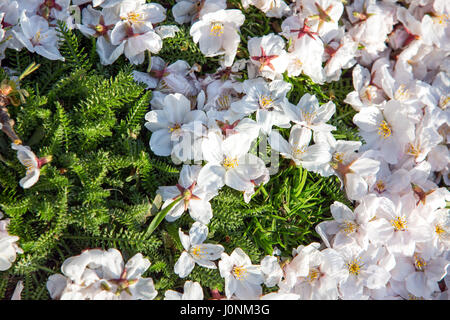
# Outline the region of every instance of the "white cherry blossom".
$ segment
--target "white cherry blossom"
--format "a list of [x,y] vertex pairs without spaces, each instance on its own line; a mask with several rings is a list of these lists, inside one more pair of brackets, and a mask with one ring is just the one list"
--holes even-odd
[[282,80],[276,80],[269,82],[264,81],[261,77],[256,79],[244,81],[243,88],[245,95],[240,101],[233,102],[231,105],[231,109],[235,112],[241,114],[249,115],[256,112],[256,121],[261,127],[263,133],[268,134],[274,125],[285,128],[290,126],[289,119],[285,113],[285,107],[288,102],[286,95],[291,88],[291,84],[287,83]]
[[243,134],[234,134],[224,139],[215,132],[210,132],[202,144],[203,156],[207,163],[200,171],[198,179],[200,185],[210,190],[216,190],[225,185],[240,191],[245,191],[253,187],[251,180],[258,178],[264,174],[265,169],[265,165],[263,161],[255,155],[248,153],[250,145],[249,139]]
[[91,5],[90,5],[82,10],[82,23],[76,25],[77,27],[85,36],[97,38],[96,45],[96,50],[99,55],[101,63],[105,65],[111,64],[122,54],[125,43],[116,46],[111,43],[111,33],[116,24],[121,20],[115,9],[109,8],[105,8],[101,11],[93,9]]
[[261,76],[272,80],[277,79],[282,79],[281,75],[286,69],[288,65],[287,54],[285,50],[285,41],[279,36],[272,33],[261,37],[257,37],[251,38],[248,42],[248,49],[250,57],[251,67],[249,65],[249,75],[251,71],[256,76],[261,75]]
[[71,257],[65,260],[61,267],[62,274],[55,274],[49,277],[46,285],[52,299],[65,300],[153,300],[157,295],[152,278],[143,278],[142,274],[150,267],[151,263],[139,253],[134,255],[125,265],[121,253],[116,249],[110,249],[106,251],[99,249],[93,249],[82,252],[80,255]]
[[155,31],[153,25],[161,22],[166,19],[166,9],[159,4],[155,3],[145,3],[145,0],[133,1],[129,0],[125,0],[118,5],[119,15],[121,20],[115,26],[110,35],[112,45],[123,48],[123,52],[132,64],[140,64],[144,62],[145,56],[145,52],[149,51],[156,54],[162,49],[162,39]]
[[220,275],[225,279],[225,293],[227,298],[229,299],[234,295],[239,299],[252,300],[257,299],[262,293],[262,289],[261,285],[264,281],[264,277],[259,265],[253,265],[247,254],[241,249],[241,248],[237,248],[229,255],[223,252],[219,264]]
[[371,289],[380,289],[384,287],[391,277],[389,271],[395,267],[395,259],[393,255],[387,252],[387,250],[382,246],[370,245],[366,250],[354,245],[347,245],[337,249],[343,258],[348,272],[348,277],[339,283],[339,289],[342,299],[347,300],[362,300],[370,298],[364,290]]
[[337,300],[339,295],[337,286],[339,282],[346,278],[347,274],[343,259],[336,250],[329,248],[323,250],[319,250],[320,244],[315,241],[307,246],[302,245],[297,248],[295,257],[284,267],[285,275],[285,280],[279,284],[282,291],[291,293],[298,294],[302,300]]
[[416,252],[409,257],[398,257],[396,265],[392,272],[392,278],[403,283],[410,296],[430,299],[433,293],[440,290],[437,283],[440,280],[445,277],[449,263],[449,261],[443,257],[429,258],[424,258],[420,253]]
[[311,129],[314,133],[320,131],[326,133],[336,130],[335,127],[326,123],[334,115],[336,108],[335,104],[331,101],[327,102],[326,104],[320,105],[315,95],[313,95],[308,93],[303,96],[295,107],[293,104],[286,104],[284,109],[287,116],[295,123],[307,128]]
[[54,28],[51,28],[46,20],[40,16],[36,15],[28,17],[24,10],[20,17],[20,22],[21,30],[12,30],[13,34],[19,42],[31,52],[35,52],[51,60],[59,60],[64,61],[64,58],[58,50],[58,41],[57,34]]
[[186,97],[179,93],[165,95],[164,102],[164,110],[155,110],[148,112],[145,116],[146,122],[144,127],[153,132],[150,141],[150,148],[156,155],[165,156],[170,155],[175,144],[179,142],[182,136],[187,133],[192,133],[194,136],[202,134],[202,124],[206,123],[206,116],[204,112],[200,110],[191,110],[191,103]]
[[179,277],[184,278],[190,274],[196,264],[209,269],[216,269],[217,267],[213,261],[219,259],[224,250],[223,246],[209,243],[202,243],[206,240],[208,233],[208,227],[198,222],[195,222],[189,231],[189,235],[184,234],[179,228],[179,236],[184,249],[185,249],[175,264],[174,268],[174,272],[179,275]]
[[413,140],[415,135],[414,126],[414,122],[408,118],[405,108],[401,108],[401,103],[390,99],[384,106],[383,110],[375,106],[363,108],[354,116],[353,121],[360,129],[360,134],[367,143],[363,146],[367,149],[379,150],[385,161],[391,164],[395,164],[399,161],[408,142]]
[[176,186],[159,186],[158,191],[162,196],[164,202],[162,209],[166,208],[168,206],[173,202],[181,198],[182,200],[177,203],[166,215],[165,219],[170,222],[174,221],[180,217],[186,210],[189,210],[190,216],[195,220],[207,224],[213,216],[211,205],[209,202],[216,194],[198,185],[198,177],[201,167],[199,166],[194,166],[184,165],[180,173],[179,182]]
[[26,176],[19,181],[20,186],[27,189],[33,186],[39,180],[40,172],[41,167],[52,160],[52,156],[48,156],[40,158],[37,158],[35,154],[32,152],[30,147],[16,144],[13,143],[11,146],[13,150],[17,150],[17,157],[22,164],[27,168]]
[[199,47],[202,53],[207,57],[211,57],[219,55],[225,55],[224,60],[224,66],[231,66],[235,57],[240,38],[238,34],[239,27],[244,23],[245,17],[240,10],[233,9],[227,10],[222,9],[217,11],[204,14],[199,21],[195,22],[190,29],[190,33],[195,43],[199,43]]
[[353,211],[342,203],[336,201],[329,207],[334,220],[320,222],[315,228],[317,232],[321,237],[323,241],[328,247],[337,248],[349,245],[356,244],[362,249],[366,249],[369,244],[369,239],[367,231],[367,224],[375,217],[378,206],[379,200],[374,194],[369,194],[361,199],[360,203]]
[[284,139],[277,131],[273,130],[270,134],[268,139],[272,149],[280,153],[285,158],[292,159],[297,166],[301,166],[307,170],[314,171],[322,165],[326,164],[331,160],[331,156],[328,145],[324,144],[319,144],[309,145],[311,140],[312,134],[311,130],[296,124],[291,130],[289,137],[289,142]]
[[170,65],[161,58],[156,56],[151,56],[151,69],[149,73],[137,71],[133,71],[133,76],[135,81],[143,83],[147,85],[147,89],[156,89],[156,92],[167,94],[176,93],[180,93],[187,97],[193,96],[198,94],[197,85],[189,75],[191,68],[187,62],[183,60],[178,60]]
[[432,229],[414,209],[415,205],[415,201],[411,197],[413,196],[408,194],[401,198],[397,196],[393,201],[387,198],[381,198],[375,220],[371,221],[367,228],[370,240],[375,244],[384,244],[390,252],[396,255],[408,257],[412,256],[416,247],[416,243],[430,241],[432,237]]

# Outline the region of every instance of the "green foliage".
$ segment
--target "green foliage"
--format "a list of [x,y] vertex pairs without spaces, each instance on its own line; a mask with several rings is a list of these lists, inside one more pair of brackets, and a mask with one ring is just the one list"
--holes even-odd
[[[23,299],[50,299],[45,284],[50,274],[59,273],[62,261],[89,248],[116,248],[122,252],[125,260],[140,252],[149,258],[152,265],[145,275],[153,278],[161,300],[166,290],[182,288],[185,280],[198,280],[209,297],[208,288],[223,291],[223,281],[218,271],[198,267],[185,279],[180,279],[172,270],[183,249],[178,236],[178,227],[187,232],[193,221],[187,213],[175,222],[169,223],[163,220],[153,232],[146,233],[161,205],[155,197],[158,186],[175,185],[181,167],[172,164],[169,159],[155,156],[149,149],[150,132],[144,128],[144,116],[148,112],[151,93],[133,81],[131,73],[134,68],[122,56],[113,66],[101,66],[95,51],[95,42],[81,36],[78,31],[70,31],[64,24],[60,24],[61,49],[65,62],[51,61],[23,50],[19,52],[8,50],[2,64],[20,72],[33,62],[41,64],[40,68],[22,81],[20,86],[30,92],[25,105],[10,108],[16,132],[38,157],[52,155],[53,161],[42,168],[39,182],[26,191],[19,186],[19,181],[25,174],[26,168],[20,164],[5,135],[0,134],[0,210],[11,220],[9,232],[20,237],[19,245],[24,251],[9,270],[0,273],[0,298],[9,298],[18,280],[24,280]],[[210,231],[207,242],[222,244],[229,255],[236,247],[242,248],[256,264],[277,246],[288,257],[293,247],[319,240],[313,229],[319,222],[329,218],[329,206],[335,200],[347,203],[336,178],[324,178],[290,165],[288,161],[282,160],[280,170],[265,186],[258,189],[249,204],[244,202],[242,193],[225,187],[211,202],[214,216],[208,226]],[[341,102],[352,89],[348,74],[341,81],[323,86],[316,85],[307,77],[285,79],[294,85],[288,98],[295,104],[306,91],[316,95],[322,104],[333,98],[338,111],[330,122],[338,128],[334,135],[339,139],[358,139],[351,125],[352,110]],[[212,72],[218,67],[217,58],[204,58],[189,34],[189,26],[185,24],[175,38],[165,39],[163,49],[158,55],[170,63],[181,59],[202,65],[203,72]],[[253,6],[245,12],[246,20],[241,30],[241,41],[238,58],[248,58],[247,37],[267,34],[279,28],[280,20],[268,18]],[[229,7],[239,7],[239,1],[232,0]],[[173,23],[169,9],[167,24]],[[167,0],[164,5],[171,6],[175,1]],[[146,70],[144,64],[135,68]],[[1,71],[0,80],[7,76]]]
[[[192,38],[189,34],[190,27],[186,25],[181,25],[183,26],[179,26],[180,31],[176,33],[176,36],[172,38],[168,38],[164,39],[163,44],[163,49],[157,54],[166,61],[174,62],[178,60],[183,60],[187,62],[192,66],[196,63],[203,66],[206,65],[207,60],[204,56],[200,51],[197,45],[193,43]],[[214,72],[214,67],[207,71]]]

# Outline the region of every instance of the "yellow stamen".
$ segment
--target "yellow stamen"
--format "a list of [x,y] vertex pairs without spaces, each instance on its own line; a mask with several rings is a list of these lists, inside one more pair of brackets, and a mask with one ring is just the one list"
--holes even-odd
[[335,152],[333,155],[333,162],[340,163],[344,162],[343,161],[344,154],[340,152]]
[[232,158],[226,157],[223,162],[223,166],[228,170],[229,169],[234,168],[238,166],[238,162],[237,158]]
[[294,61],[294,63],[297,67],[301,68],[303,65],[302,61],[298,58],[297,57]]
[[307,277],[308,282],[313,282],[318,279],[320,275],[320,271],[316,268],[311,268]]
[[204,254],[204,250],[199,246],[196,246],[191,249],[191,254],[199,258],[200,256]]
[[365,99],[370,102],[371,102],[373,98],[372,95],[373,91],[375,91],[374,87],[370,85],[368,85],[361,96],[361,98]]
[[388,138],[391,134],[392,133],[391,129],[388,124],[385,120],[383,120],[379,127],[378,131],[378,135],[382,136],[384,139]]
[[309,124],[311,124],[313,119],[314,119],[317,113],[315,112],[308,112],[302,111],[302,116],[305,121]]
[[406,153],[415,157],[416,158],[418,157],[421,152],[420,146],[417,143],[417,146],[412,145],[414,144],[409,143],[407,152]]
[[435,231],[438,235],[440,237],[447,232],[445,230],[444,227],[443,229],[441,225],[437,224],[435,227]]
[[95,26],[95,30],[100,33],[104,32],[105,31],[105,27],[102,25],[100,24]]
[[439,103],[439,107],[444,110],[448,107],[448,105],[450,102],[450,96],[442,96],[440,99]]
[[447,24],[448,16],[447,14],[443,14],[441,15],[437,15],[434,17],[433,18],[433,22],[438,24],[446,26]]
[[341,223],[342,230],[348,235],[352,233],[357,229],[357,225],[354,223],[350,221],[345,221],[342,225]]
[[23,163],[24,165],[27,169],[26,173],[27,175],[31,173],[35,168],[34,164],[32,163],[34,162],[29,159],[25,159],[24,161],[23,159]]
[[423,273],[425,266],[426,268],[427,263],[420,257],[416,254],[414,254],[414,264],[417,271],[422,271]]
[[295,158],[299,158],[303,155],[306,150],[306,146],[303,147],[299,148],[297,148],[293,149],[293,154]]
[[348,263],[347,264],[348,269],[350,273],[356,276],[358,276],[361,270],[362,264],[359,260],[359,258],[357,259],[355,259]]
[[161,79],[158,84],[158,89],[162,91],[163,92],[171,92],[172,90],[168,84],[165,79]]
[[100,286],[102,290],[110,291],[111,289],[111,287],[105,282],[101,282]]
[[222,23],[218,22],[214,22],[211,24],[210,35],[211,35],[219,37],[224,33],[224,27]]
[[181,125],[180,124],[176,124],[172,127],[169,127],[169,132],[171,133],[175,131],[180,129],[181,127]]
[[384,192],[386,188],[384,182],[382,180],[378,180],[376,183],[376,188],[379,193],[380,193]]
[[234,266],[232,270],[232,272],[235,278],[239,280],[242,280],[246,278],[247,271],[244,267],[240,266]]
[[404,84],[403,84],[399,86],[399,87],[396,91],[394,95],[394,97],[396,100],[403,101],[408,99],[409,97],[409,93]]
[[144,22],[143,15],[135,12],[129,12],[126,18],[122,18],[122,20],[127,20],[132,23],[135,24],[140,24]]
[[190,199],[192,195],[191,191],[188,189],[186,189],[183,194],[183,198],[186,199]]
[[259,99],[259,103],[262,109],[266,109],[273,103],[273,99],[271,97],[263,95]]
[[402,217],[397,217],[397,218],[390,221],[390,222],[394,227],[396,231],[403,231],[407,229],[407,227],[406,218]]
[[224,96],[220,96],[217,100],[217,104],[219,105],[219,111],[228,110],[230,106],[230,96],[226,95],[222,95]]
[[40,30],[36,33],[35,38],[36,42],[40,42],[39,41],[41,37],[41,31]]
[[40,44],[41,40],[42,40],[45,38],[41,36],[41,30],[38,30],[37,32],[31,41],[33,44],[34,45]]

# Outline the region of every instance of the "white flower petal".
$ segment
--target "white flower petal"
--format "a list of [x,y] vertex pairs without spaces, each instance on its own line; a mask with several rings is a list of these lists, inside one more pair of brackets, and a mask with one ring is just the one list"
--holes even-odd
[[184,278],[190,274],[193,269],[195,265],[194,259],[185,251],[181,254],[181,256],[180,257],[175,264],[174,268],[174,272],[181,278]]
[[205,225],[199,222],[195,222],[191,227],[189,231],[189,237],[191,245],[194,246],[198,245],[202,243],[206,240],[208,233],[208,227]]

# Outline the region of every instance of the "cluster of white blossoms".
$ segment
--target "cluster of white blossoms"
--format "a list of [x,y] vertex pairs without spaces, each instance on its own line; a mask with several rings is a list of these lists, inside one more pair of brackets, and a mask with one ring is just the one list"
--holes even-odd
[[84,250],[80,255],[72,257],[64,261],[61,267],[62,274],[55,274],[49,277],[46,285],[52,299],[69,300],[153,300],[157,295],[152,278],[143,278],[142,274],[150,267],[151,263],[139,253],[135,255],[124,264],[123,258],[120,252],[115,249],[110,249],[106,251],[99,249]]
[[166,9],[157,3],[148,3],[144,0],[124,0],[120,1],[112,0],[99,1],[73,0],[8,0],[0,4],[0,59],[4,57],[4,51],[8,48],[19,50],[26,48],[29,52],[34,52],[51,60],[65,60],[59,51],[58,21],[64,22],[69,29],[79,29],[85,36],[96,38],[96,50],[103,65],[112,64],[123,53],[132,64],[140,64],[144,62],[146,52],[157,53],[162,49],[162,38],[173,36],[179,29],[174,26],[155,26],[166,19]]
[[[247,39],[249,59],[234,61],[240,41],[239,30],[246,20],[240,9],[228,9],[225,0],[180,0],[171,9],[178,24],[190,24],[190,34],[206,57],[220,56],[221,67],[214,73],[199,77],[200,67],[180,60],[169,65],[160,57],[151,56],[151,70],[147,73],[135,71],[133,77],[153,91],[151,110],[145,117],[145,127],[151,131],[150,148],[157,156],[170,156],[175,164],[184,163],[176,186],[161,186],[158,190],[164,201],[162,209],[172,205],[165,218],[170,223],[187,211],[194,221],[188,235],[178,230],[184,250],[175,265],[174,273],[186,278],[195,266],[218,269],[225,281],[225,299],[449,299],[448,294],[437,283],[446,277],[450,258],[450,216],[447,208],[450,192],[437,184],[449,184],[450,50],[450,7],[447,0],[407,0],[407,6],[390,0],[356,0],[344,5],[341,0],[298,0],[288,5],[280,0],[242,1],[243,9],[253,5],[270,17],[282,18],[281,32]],[[257,265],[238,247],[229,255],[220,244],[208,243],[208,224],[214,215],[210,202],[225,185],[241,192],[248,203],[256,189],[271,179],[266,157],[254,155],[256,142],[269,144],[273,153],[277,152],[295,165],[324,176],[337,175],[348,198],[356,203],[353,211],[338,201],[331,206],[332,219],[315,226],[324,243],[314,243],[294,249],[291,257],[267,256]],[[141,0],[86,0],[20,1],[1,3],[0,54],[6,47],[18,50],[23,47],[51,59],[63,59],[57,50],[55,20],[64,20],[68,26],[97,39],[97,50],[103,64],[113,63],[123,52],[133,65],[143,63],[146,52],[158,53],[164,37],[174,35],[178,27],[153,27],[167,18],[163,6]],[[151,263],[138,254],[124,266],[120,252],[112,250],[89,250],[64,262],[61,275],[51,276],[47,285],[52,298],[69,299],[152,299],[157,295],[151,279],[140,277]],[[319,84],[339,80],[343,69],[352,68],[354,90],[344,100],[358,112],[353,119],[364,142],[336,140],[331,132],[337,128],[327,123],[337,110],[332,101],[321,105],[315,95],[305,94],[295,106],[286,98],[292,86],[282,78],[306,75]],[[168,290],[165,299],[204,299],[200,284],[186,281],[183,294]],[[24,187],[31,183],[40,167],[38,160],[30,158],[29,183],[23,181]],[[263,296],[263,287],[278,286],[278,291]],[[290,128],[289,138],[281,135],[277,128]],[[248,79],[241,82],[239,70],[247,70]],[[80,23],[74,23],[77,12],[83,16]],[[17,149],[24,158],[28,151]]]
[[[446,67],[431,60],[425,71],[435,74],[416,80],[411,61],[402,60],[402,53],[414,45],[428,54],[442,49],[443,45],[430,43],[431,49],[417,37],[405,44],[392,45],[391,40],[399,36],[392,28],[401,29],[405,9],[391,3],[354,3],[346,8],[353,18],[340,27],[337,23],[345,9],[340,1],[298,1],[282,24],[283,33],[248,39],[249,61],[238,61],[231,66],[225,60],[221,69],[200,79],[195,76],[195,70],[180,60],[162,70],[159,66],[148,75],[135,72],[136,80],[148,84],[155,94],[151,104],[153,109],[146,115],[146,127],[153,132],[149,145],[156,155],[171,156],[174,161],[203,161],[205,166],[183,166],[178,186],[160,188],[166,207],[175,200],[182,198],[169,212],[165,219],[172,222],[188,210],[196,224],[209,222],[213,215],[209,200],[225,185],[243,192],[245,200],[249,201],[256,185],[269,181],[269,174],[262,160],[249,152],[254,139],[266,137],[272,149],[306,169],[326,176],[337,175],[341,180],[347,196],[357,204],[355,213],[337,201],[331,208],[334,220],[321,223],[315,228],[324,241],[325,250],[317,243],[294,250],[294,258],[281,269],[275,257],[269,255],[258,265],[254,265],[239,247],[229,256],[223,252],[218,265],[225,282],[226,298],[257,299],[262,293],[262,285],[268,278],[281,289],[266,298],[339,299],[437,298],[440,290],[437,283],[445,276],[449,257],[449,216],[446,207],[450,192],[436,185],[441,178],[448,179],[449,152],[446,145],[448,132],[448,77]],[[342,70],[357,64],[353,72],[355,90],[345,100],[360,112],[353,118],[366,144],[354,141],[336,141],[331,133],[335,128],[326,122],[335,114],[335,106],[331,101],[321,106],[315,96],[306,93],[295,107],[285,98],[292,86],[281,79],[283,73],[293,76],[303,73],[320,83],[339,79]],[[184,258],[177,261],[176,272],[184,277],[186,273],[180,265],[185,260],[184,268],[191,270],[196,258],[215,260],[222,248],[198,249],[185,245]],[[381,24],[380,34],[375,39],[364,29],[374,27],[370,24]],[[240,83],[235,74],[246,66],[250,79]],[[288,141],[274,128],[291,128]],[[395,59],[389,60],[391,51],[397,51]],[[404,76],[406,64],[410,66],[408,77]],[[291,44],[285,51],[286,43],[282,36]],[[210,262],[204,267],[216,267]]]

